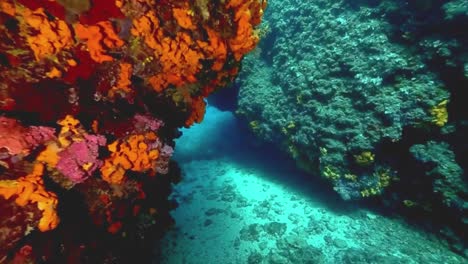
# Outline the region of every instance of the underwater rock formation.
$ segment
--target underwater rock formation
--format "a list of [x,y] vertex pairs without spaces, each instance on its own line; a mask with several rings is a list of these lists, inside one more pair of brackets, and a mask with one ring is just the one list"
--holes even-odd
[[[304,169],[329,181],[336,192],[346,201],[374,197],[394,206],[426,211],[425,216],[436,218],[439,213],[450,214],[451,221],[442,220],[460,236],[468,228],[466,218],[468,208],[466,175],[468,168],[466,131],[468,126],[468,110],[464,101],[467,97],[468,69],[467,31],[463,29],[468,20],[467,5],[462,1],[416,1],[410,2],[393,0],[383,1],[329,1],[319,0],[312,3],[285,1],[271,3],[265,18],[266,25],[261,30],[265,36],[256,51],[244,61],[240,80],[239,105],[237,114],[247,120],[253,132],[266,142],[278,145]],[[420,168],[420,163],[439,168],[427,170],[431,177],[417,178],[425,183],[416,184],[413,177]],[[456,241],[458,251],[463,252],[467,243],[461,239]],[[441,155],[431,155],[436,150],[442,151]],[[453,171],[440,169],[440,164]],[[441,143],[426,143],[434,139]]]
[[249,0],[231,0],[216,2],[179,0],[169,1],[135,0],[100,0],[72,1],[36,0],[1,0],[0,8],[0,262],[20,261],[56,263],[90,263],[125,262],[148,259],[151,254],[152,239],[161,235],[173,222],[168,212],[174,205],[168,198],[173,183],[178,181],[180,170],[170,160],[179,128],[203,121],[206,96],[232,82],[238,73],[242,57],[255,47],[259,39],[258,27],[267,1]]

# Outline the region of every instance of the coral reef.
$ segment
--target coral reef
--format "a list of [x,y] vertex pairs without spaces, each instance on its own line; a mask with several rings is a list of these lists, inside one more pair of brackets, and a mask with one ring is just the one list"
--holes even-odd
[[205,99],[209,94],[226,86],[237,76],[243,56],[254,48],[259,40],[257,29],[267,1],[251,0],[233,0],[218,2],[180,0],[173,1],[113,0],[62,1],[48,0],[1,0],[0,7],[0,205],[1,210],[0,262],[23,261],[34,263],[97,263],[143,261],[150,257],[149,242],[173,224],[169,212],[175,206],[168,199],[172,183],[177,182],[180,173],[175,164],[170,161],[179,129],[202,121],[205,111]]
[[[432,213],[424,214],[429,218],[437,218],[437,211],[450,210],[450,220],[445,223],[461,235],[467,227],[464,221],[451,221],[466,216],[466,188],[456,189],[452,188],[466,180],[468,150],[466,137],[468,113],[465,102],[467,79],[467,33],[463,28],[467,21],[466,4],[462,1],[415,1],[411,3],[396,0],[382,1],[343,1],[316,1],[312,4],[287,1],[272,3],[265,15],[265,36],[257,51],[244,60],[240,83],[238,115],[244,118],[258,137],[281,147],[304,169],[329,181],[335,191],[345,200],[356,200],[367,198],[387,204],[400,205],[416,196],[430,204]],[[410,150],[423,163],[430,162],[414,144],[422,144],[433,139],[449,145],[444,149],[452,149],[453,153],[442,160],[440,154],[437,163],[447,162],[447,168],[461,168],[440,176],[430,191],[425,189],[433,180],[427,177],[423,188],[410,180],[418,171],[418,164],[410,154]],[[467,245],[463,245],[457,249],[461,253]],[[445,153],[452,153],[441,149]]]

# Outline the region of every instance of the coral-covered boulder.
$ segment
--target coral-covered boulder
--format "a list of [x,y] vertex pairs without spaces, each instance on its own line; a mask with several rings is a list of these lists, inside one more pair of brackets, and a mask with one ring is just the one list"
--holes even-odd
[[32,0],[1,0],[0,5],[0,199],[2,229],[0,233],[0,262],[8,258],[36,258],[49,263],[67,263],[71,262],[104,263],[114,258],[126,263],[150,257],[151,251],[143,241],[149,241],[162,234],[172,223],[169,212],[175,204],[168,200],[172,184],[178,180],[179,169],[170,160],[173,153],[174,140],[179,134],[178,129],[203,120],[206,96],[231,82],[237,76],[243,56],[255,47],[259,39],[257,27],[261,21],[266,2],[257,0],[201,1],[92,0],[76,1]]

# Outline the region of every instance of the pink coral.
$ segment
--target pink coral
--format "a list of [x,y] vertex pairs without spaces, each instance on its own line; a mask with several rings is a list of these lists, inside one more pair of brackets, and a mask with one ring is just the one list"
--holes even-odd
[[55,130],[54,128],[39,126],[34,126],[27,128],[24,127],[18,122],[14,119],[4,117],[0,117],[0,149],[4,149],[3,153],[9,156],[13,156],[21,154],[27,155],[31,149],[39,145],[55,138],[54,134]]
[[102,161],[98,160],[98,150],[99,146],[103,146],[106,144],[106,140],[104,136],[85,135],[84,140],[82,141],[72,143],[67,149],[59,153],[59,160],[56,169],[60,172],[74,183],[80,183],[86,180],[96,169],[102,165]]
[[160,120],[150,116],[138,114],[134,116],[134,121],[135,131],[140,132],[148,131],[148,130],[152,131],[156,131],[165,124]]

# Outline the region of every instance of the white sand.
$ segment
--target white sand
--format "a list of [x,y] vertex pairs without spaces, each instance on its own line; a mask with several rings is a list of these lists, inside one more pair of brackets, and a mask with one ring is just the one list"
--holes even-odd
[[172,213],[177,223],[175,229],[168,234],[162,245],[162,263],[346,263],[463,263],[459,257],[451,252],[431,236],[411,228],[401,222],[383,217],[365,210],[353,208],[340,211],[324,205],[323,201],[314,201],[310,195],[294,188],[291,184],[281,183],[261,170],[245,167],[230,160],[197,160],[183,164],[184,180],[177,186],[174,196],[181,205]]

